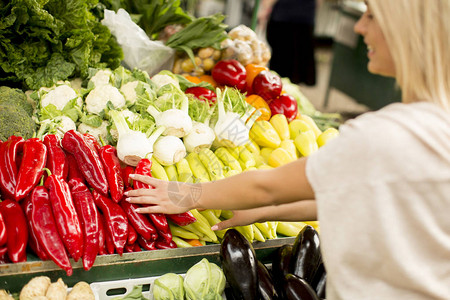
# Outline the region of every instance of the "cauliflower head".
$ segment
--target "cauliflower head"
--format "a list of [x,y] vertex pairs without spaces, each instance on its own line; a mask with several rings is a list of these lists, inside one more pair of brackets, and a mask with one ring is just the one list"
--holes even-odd
[[42,108],[52,103],[58,110],[62,111],[65,106],[73,99],[77,98],[76,102],[78,106],[82,106],[82,100],[75,91],[75,90],[68,85],[64,84],[51,89],[45,94],[41,97],[40,104]]
[[119,109],[125,106],[126,102],[124,97],[117,88],[109,84],[105,85],[99,86],[90,91],[85,100],[86,109],[89,113],[98,115],[107,108],[107,103],[110,102],[115,109]]
[[100,136],[103,140],[107,140],[109,122],[105,121],[104,120],[100,126],[96,128],[83,123],[79,124],[78,127],[78,131],[81,133],[88,133],[95,137],[100,143]]

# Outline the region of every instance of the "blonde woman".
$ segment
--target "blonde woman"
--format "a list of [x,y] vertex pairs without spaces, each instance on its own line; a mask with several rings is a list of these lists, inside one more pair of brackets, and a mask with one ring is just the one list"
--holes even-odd
[[[128,191],[128,201],[155,205],[141,209],[142,213],[160,212],[175,213],[194,208],[237,209],[234,219],[221,223],[217,228],[266,220],[304,220],[315,217],[316,211],[321,225],[321,248],[327,272],[327,299],[396,299],[450,299],[450,32],[450,0],[369,0],[367,11],[355,26],[356,32],[362,34],[368,47],[369,72],[395,77],[402,90],[403,103],[392,104],[378,111],[367,113],[340,126],[340,136],[312,155],[273,170],[249,172],[219,181],[197,185],[178,184],[180,191],[175,198],[168,194],[169,183],[137,175],[133,178],[155,186],[153,190]],[[189,193],[193,187],[202,191],[196,199]]]

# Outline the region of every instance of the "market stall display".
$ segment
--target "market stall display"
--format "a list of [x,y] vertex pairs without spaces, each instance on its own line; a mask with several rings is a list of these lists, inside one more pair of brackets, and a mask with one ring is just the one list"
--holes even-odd
[[[130,69],[118,65],[123,55],[111,34],[100,22],[104,6],[83,5],[77,16],[67,13],[72,7],[65,5],[60,11],[55,8],[56,0],[47,5],[38,4],[27,12],[39,19],[51,15],[58,21],[77,17],[90,19],[93,33],[85,37],[103,39],[109,47],[101,48],[95,41],[88,50],[64,40],[74,34],[73,27],[62,27],[70,32],[53,37],[65,47],[51,48],[49,59],[32,60],[24,67],[21,62],[6,58],[8,66],[2,65],[0,71],[8,75],[0,88],[0,118],[5,125],[0,132],[0,262],[17,275],[15,265],[32,268],[28,263],[39,261],[46,267],[35,272],[64,269],[64,279],[73,284],[83,272],[101,272],[105,255],[118,254],[119,264],[126,264],[125,254],[135,254],[131,259],[140,261],[139,253],[178,248],[199,248],[226,242],[227,233],[236,231],[251,243],[296,236],[308,224],[299,222],[268,222],[236,227],[230,230],[212,231],[210,227],[233,216],[231,211],[217,210],[192,211],[175,215],[152,214],[146,215],[137,213],[139,205],[127,203],[124,191],[152,187],[128,180],[130,174],[148,175],[163,180],[196,183],[217,180],[252,170],[275,168],[312,153],[338,134],[335,115],[326,115],[315,110],[298,88],[266,67],[270,52],[249,28],[241,26],[226,33],[222,15],[194,19],[179,11],[179,1],[154,1],[146,8],[162,18],[162,11],[168,12],[165,21],[157,22],[144,13],[140,24],[151,38],[164,37],[165,45],[178,52],[173,69],[150,74],[138,68]],[[13,22],[0,31],[0,35],[12,40],[25,32],[13,30]],[[6,8],[12,15],[20,13],[10,5]],[[167,32],[168,26],[178,25],[177,30]],[[312,222],[315,228],[319,231],[318,222]],[[70,25],[80,29],[76,21]],[[263,267],[259,272],[268,275]],[[29,90],[25,93],[17,87]]]

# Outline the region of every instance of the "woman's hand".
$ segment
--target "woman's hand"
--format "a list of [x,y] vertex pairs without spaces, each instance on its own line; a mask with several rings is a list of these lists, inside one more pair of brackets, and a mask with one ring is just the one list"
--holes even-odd
[[233,217],[227,220],[225,220],[211,227],[212,230],[222,230],[230,227],[239,226],[243,226],[252,224],[256,222],[258,222],[258,218],[257,214],[254,213],[258,211],[258,209],[250,209],[248,210],[240,210],[232,211],[233,213]]
[[156,213],[173,214],[185,212],[195,208],[201,194],[201,189],[200,185],[177,182],[170,182],[157,179],[147,176],[136,174],[131,174],[129,178],[145,183],[155,188],[151,189],[147,189],[131,190],[125,193],[127,201],[134,204],[149,205],[135,210],[140,213]]

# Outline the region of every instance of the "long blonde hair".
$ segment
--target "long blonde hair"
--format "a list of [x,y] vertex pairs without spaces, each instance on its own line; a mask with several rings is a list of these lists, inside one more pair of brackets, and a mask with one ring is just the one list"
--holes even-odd
[[450,113],[450,0],[369,0],[369,5],[373,14],[378,21],[383,32],[395,64],[397,82],[402,89],[403,102],[426,101],[436,103]]

